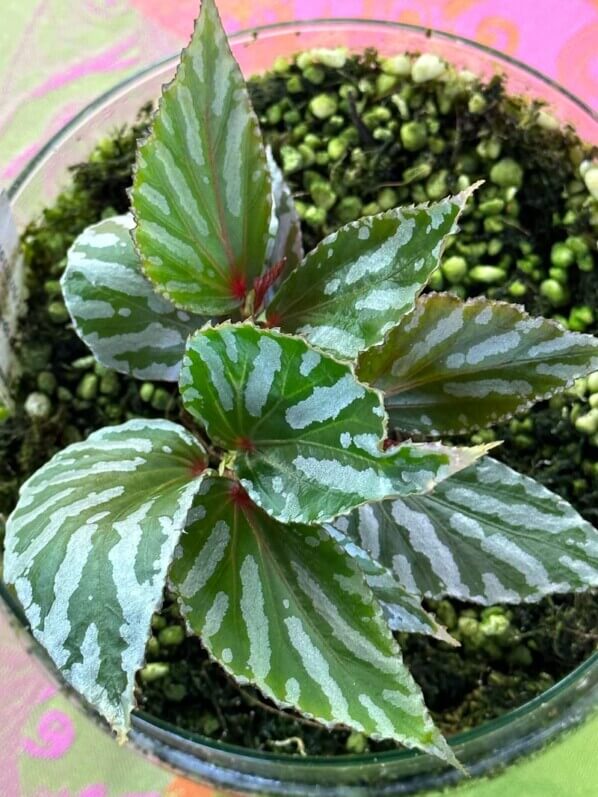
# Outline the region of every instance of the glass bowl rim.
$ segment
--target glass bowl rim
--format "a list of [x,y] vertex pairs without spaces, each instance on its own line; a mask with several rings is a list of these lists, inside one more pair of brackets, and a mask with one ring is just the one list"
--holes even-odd
[[[134,709],[132,715],[132,728],[148,733],[148,728],[154,726],[170,734],[202,747],[243,759],[285,764],[292,762],[294,767],[333,767],[360,766],[365,764],[398,762],[424,758],[426,754],[414,749],[398,749],[375,753],[347,754],[336,756],[301,756],[256,750],[225,742],[221,742],[181,728],[140,709]],[[598,649],[566,675],[546,690],[518,707],[476,727],[447,738],[451,747],[460,746],[487,736],[530,714],[537,708],[542,707],[578,684],[590,673],[598,672]],[[107,728],[107,724],[87,701],[65,681],[57,668],[44,649],[31,632],[28,621],[18,601],[0,578],[0,600],[10,612],[9,621],[19,623],[19,630],[27,633],[33,646],[30,650],[58,684],[61,690],[69,695],[81,709],[91,716],[95,722]]]
[[[571,91],[533,67],[505,53],[471,39],[445,31],[415,24],[363,18],[339,17],[284,21],[243,29],[229,35],[230,44],[249,45],[262,34],[309,31],[314,28],[341,27],[385,28],[417,34],[429,40],[438,39],[460,44],[477,51],[485,57],[489,56],[508,67],[513,67],[534,78],[564,97],[594,121],[598,123],[598,113]],[[208,749],[248,760],[254,759],[282,764],[292,762],[294,767],[343,767],[377,763],[381,764],[423,758],[424,754],[416,750],[403,749],[374,753],[333,756],[292,756],[288,754],[264,752],[214,740],[180,728],[142,710],[135,709],[132,716],[132,728],[139,720],[147,734],[147,726],[155,726],[171,734]],[[87,104],[53,135],[27,163],[7,188],[9,200],[14,198],[36,168],[55,151],[62,140],[67,138],[88,116],[122,92],[132,87],[146,76],[178,60],[178,53],[157,60],[119,81]],[[471,730],[458,733],[448,739],[450,746],[458,746],[491,734],[531,712],[564,692],[585,677],[587,673],[598,667],[598,650],[569,673],[535,698],[508,712]],[[35,639],[31,636],[36,651],[46,667],[50,667],[53,677],[58,680],[62,689],[74,695],[76,702],[95,718],[100,718],[79,694],[69,686]],[[20,606],[0,579],[0,596],[16,620],[31,634],[28,624]]]
[[[229,41],[233,44],[249,44],[261,35],[265,34],[289,31],[299,31],[303,29],[350,26],[362,26],[368,28],[376,28],[381,27],[418,34],[428,39],[438,39],[461,44],[526,73],[563,96],[594,121],[598,123],[598,112],[571,91],[537,69],[510,55],[469,38],[438,29],[410,23],[351,17],[326,17],[303,20],[290,20],[242,29],[229,35]],[[13,198],[37,166],[56,148],[57,144],[73,130],[91,113],[105,104],[110,98],[136,83],[145,76],[163,67],[179,58],[180,52],[157,60],[140,69],[116,83],[87,104],[53,135],[26,164],[10,184],[7,189],[9,199]]]

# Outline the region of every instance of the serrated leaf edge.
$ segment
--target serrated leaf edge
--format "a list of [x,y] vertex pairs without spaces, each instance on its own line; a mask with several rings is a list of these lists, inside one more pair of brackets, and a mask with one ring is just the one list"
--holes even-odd
[[[383,413],[381,419],[383,426],[383,436],[379,442],[379,449],[382,454],[384,440],[388,435],[388,414],[384,405],[384,392],[358,379],[355,372],[356,364],[337,358],[326,352],[319,349],[300,335],[283,332],[275,328],[264,329],[249,320],[236,323],[228,320],[216,323],[210,320],[201,328],[190,334],[187,340],[187,347],[193,338],[210,329],[217,331],[221,329],[247,327],[266,333],[271,333],[284,339],[292,339],[300,341],[313,351],[333,361],[337,364],[348,367],[356,382],[366,390],[375,393],[381,402]],[[492,449],[501,444],[501,440],[474,446],[445,446],[439,441],[416,443],[407,440],[400,444],[405,445],[409,444],[431,448],[438,447],[443,447],[451,449],[455,452],[458,461],[461,452],[471,452],[473,457],[470,463],[455,468],[451,473],[457,472],[473,463]],[[304,525],[313,526],[331,522],[337,518],[350,515],[353,511],[361,506],[378,502],[363,501],[347,510],[331,517],[327,515],[322,516]],[[250,495],[252,501],[269,516],[277,519],[262,505],[258,492],[254,490],[252,483],[246,479],[241,479],[240,482]],[[400,493],[387,496],[386,500],[406,497]],[[416,493],[421,495],[431,492],[438,482],[434,481],[430,486],[426,493]],[[185,353],[181,370],[181,379],[185,366]],[[209,427],[202,421],[205,427],[209,434]]]
[[[138,369],[125,368],[124,365],[120,367],[106,361],[88,342],[88,335],[84,334],[81,326],[70,308],[66,290],[66,279],[69,272],[69,258],[82,235],[108,221],[113,221],[127,217],[134,223],[132,209],[125,213],[112,216],[89,225],[75,239],[69,248],[66,255],[67,265],[60,278],[60,283],[63,299],[69,313],[70,320],[73,328],[79,338],[89,350],[99,364],[117,372],[141,381],[147,378],[136,376],[133,371]],[[133,241],[133,247],[140,264],[140,270],[143,277],[148,283],[151,289],[155,292],[155,285],[141,269],[141,259]],[[171,384],[176,383],[176,379],[163,379],[154,378],[153,381],[164,382]],[[173,310],[180,309],[167,297],[163,295],[163,299],[171,302]],[[155,316],[157,323],[161,319],[161,315],[157,312]],[[179,322],[182,332],[186,326],[185,322]],[[129,235],[132,239],[132,225],[128,230]],[[129,194],[130,189],[126,189]]]
[[[516,409],[493,419],[491,423],[484,426],[473,424],[462,427],[455,427],[435,433],[427,429],[423,430],[413,427],[408,429],[395,425],[391,427],[413,434],[423,434],[430,437],[436,438],[442,435],[465,434],[481,428],[493,427],[529,409],[539,402],[548,400],[554,396],[562,393],[571,387],[575,381],[586,373],[596,370],[592,367],[576,376],[569,378],[563,386],[554,388],[532,399],[523,399]],[[462,306],[482,305],[489,306],[497,306],[520,311],[525,319],[539,318],[562,333],[594,341],[598,344],[597,338],[590,334],[570,331],[554,319],[541,316],[532,316],[521,304],[499,300],[492,300],[482,296],[471,297],[464,300],[450,292],[429,292],[424,295],[420,295],[413,310],[404,316],[400,323],[407,320],[417,309],[417,302],[425,303],[433,297],[447,298]],[[373,352],[386,344],[386,335],[384,341],[360,353]],[[359,360],[356,365],[357,370],[359,366]]]
[[[367,584],[367,573],[361,570],[358,559],[359,556],[373,561],[393,579],[413,600],[421,605],[422,596],[407,591],[400,582],[395,574],[387,567],[379,562],[372,554],[368,552],[358,543],[332,524],[322,524],[322,526],[340,549],[350,557],[355,560],[358,568],[362,573]],[[461,642],[449,634],[448,628],[440,623],[434,613],[421,608],[423,613],[427,615],[435,626],[435,633],[429,633],[414,631],[402,631],[392,626],[385,617],[385,622],[392,632],[413,633],[419,633],[436,639],[456,648],[461,646]],[[343,537],[347,542],[348,546],[342,546],[339,541],[339,537]],[[379,604],[383,606],[390,603],[377,598]],[[374,589],[370,587],[371,591],[376,595]],[[355,552],[352,554],[349,547]]]
[[[292,710],[307,718],[317,722],[328,730],[343,728],[351,730],[350,726],[321,718],[311,713],[300,710],[293,704],[279,699],[270,691],[258,685],[256,680],[235,674],[224,660],[214,655],[208,647],[203,645],[205,651],[211,661],[219,665],[239,685],[252,687],[272,701],[281,710]],[[422,717],[425,723],[437,731],[436,743],[425,748],[420,745],[411,744],[398,737],[386,737],[379,734],[368,734],[368,738],[375,740],[382,740],[390,738],[402,744],[410,749],[421,750],[434,754],[443,761],[462,771],[466,771],[456,757],[448,743],[434,722],[421,694],[422,709]],[[370,594],[371,604],[376,614],[376,618],[387,631],[396,649],[397,654],[406,671],[413,680],[421,693],[421,688],[412,675],[410,670],[404,662],[401,649],[394,637],[385,619],[382,607],[367,583],[361,571],[357,568],[358,572],[362,577],[364,590]],[[185,615],[183,600],[173,582],[168,578],[168,583],[176,598],[176,602],[183,618],[188,635],[198,637],[201,641],[201,636],[191,627]],[[343,554],[350,559],[349,555],[340,548],[332,536],[322,527],[327,536]]]
[[[366,218],[370,222],[386,219],[397,219],[402,222],[403,211],[429,210],[430,200],[423,203],[399,206],[373,215],[365,216],[341,226],[321,240],[313,249],[306,253],[304,257],[297,267],[287,275],[284,281],[276,290],[280,290],[289,281],[293,278],[294,274],[304,266],[308,258],[315,257],[318,252],[325,247],[334,247],[334,242],[339,234],[347,230],[358,230]],[[458,229],[458,223],[468,200],[475,190],[482,185],[484,181],[480,180],[455,195],[450,195],[432,203],[437,205],[447,201],[458,206],[458,212],[453,222],[454,230],[453,235]],[[359,349],[355,357],[345,360],[340,359],[339,361],[356,362],[360,354],[382,344],[374,344],[375,345]],[[445,244],[446,236],[438,255],[436,268],[430,274],[435,272],[440,266],[440,261]],[[398,324],[394,324],[386,332],[382,343],[390,333]],[[323,353],[328,353],[328,350],[317,350]],[[424,288],[425,284],[421,288],[418,296]]]
[[[163,285],[154,281],[147,272],[144,258],[137,244],[135,231],[139,225],[139,220],[133,202],[133,192],[136,184],[139,165],[139,156],[144,148],[152,141],[155,136],[153,122],[158,116],[162,107],[163,96],[172,90],[182,67],[182,53],[187,50],[193,39],[204,5],[212,4],[215,13],[223,29],[226,46],[231,57],[240,68],[234,56],[219,13],[214,0],[202,0],[200,12],[193,22],[193,30],[188,43],[181,51],[175,73],[171,80],[162,85],[159,99],[156,107],[151,116],[149,129],[147,133],[136,140],[136,156],[131,175],[131,185],[126,191],[130,204],[130,212],[133,217],[135,224],[130,233],[135,251],[140,260],[141,271],[157,293],[167,299],[178,309],[188,312],[198,312],[175,300]],[[244,78],[248,115],[253,122],[256,135],[256,143],[261,152],[266,164],[266,151],[258,118],[250,99]],[[270,189],[263,198],[268,211],[268,217],[272,212],[272,188],[269,170],[266,165],[267,181]],[[243,304],[240,300],[239,307]]]
[[[380,443],[380,451],[382,452],[382,444],[388,433],[389,417],[384,404],[384,391],[359,380],[356,374],[356,363],[350,360],[345,360],[335,356],[326,351],[321,349],[314,345],[301,335],[282,331],[279,327],[271,327],[265,328],[260,326],[250,319],[239,322],[228,320],[214,322],[210,319],[199,329],[188,335],[186,349],[193,338],[210,329],[217,331],[223,329],[249,327],[265,334],[272,334],[283,339],[291,339],[302,342],[310,350],[324,358],[328,358],[338,365],[348,367],[355,381],[368,392],[374,393],[379,399],[383,416],[380,416],[383,424],[383,437]],[[309,377],[304,378],[309,382]]]
[[[509,605],[536,604],[545,597],[562,594],[575,594],[586,592],[590,589],[598,587],[598,571],[594,581],[575,587],[564,585],[558,589],[553,585],[543,588],[539,588],[533,595],[512,597],[506,596],[500,602]],[[481,596],[466,595],[457,590],[433,592],[429,590],[421,593],[421,597],[436,600],[447,597],[465,601],[483,606],[490,606],[495,605],[497,601],[481,600]],[[521,473],[507,465],[499,460],[493,460],[517,476],[532,481],[551,494],[556,500],[556,506],[565,506],[574,509],[584,523],[593,526],[569,502],[534,478]],[[425,508],[421,510],[427,515]],[[413,496],[416,500],[418,496]]]
[[[121,745],[126,742],[130,728],[130,715],[137,707],[137,698],[134,690],[131,696],[131,706],[123,724],[119,725],[106,718],[110,726],[116,733],[117,742]],[[72,685],[70,680],[59,666],[54,662],[42,641],[38,639],[37,631],[31,628],[31,632],[48,656],[52,666],[60,677],[84,704],[91,706],[95,710],[95,706],[89,701]],[[163,426],[175,425],[165,419],[146,419],[138,418],[126,422],[120,426],[127,425],[132,431],[138,426],[143,429],[149,420],[152,425]],[[189,496],[189,506],[186,511],[187,516],[192,506],[194,498],[201,486],[202,482],[207,475],[212,475],[213,471],[207,469],[192,480],[196,488],[194,493]],[[152,632],[151,624],[148,624],[144,647],[136,663],[133,676],[142,668],[145,660],[146,648]],[[180,424],[176,424],[179,428],[178,433],[189,442],[200,447],[207,454],[203,443]],[[56,453],[62,455],[70,451],[84,447],[87,442],[96,432],[92,432],[85,440],[73,443]],[[19,486],[19,499],[29,484],[37,475],[37,470]],[[157,612],[163,604],[163,590],[153,608],[153,612]],[[22,595],[18,585],[14,582],[14,588],[20,603],[24,605],[23,598],[28,596]],[[164,585],[168,584],[168,570],[173,562],[171,558],[166,574]],[[181,527],[179,538],[185,532],[186,518]],[[114,427],[103,427],[95,431],[100,433],[106,428]],[[173,557],[176,545],[173,545]]]

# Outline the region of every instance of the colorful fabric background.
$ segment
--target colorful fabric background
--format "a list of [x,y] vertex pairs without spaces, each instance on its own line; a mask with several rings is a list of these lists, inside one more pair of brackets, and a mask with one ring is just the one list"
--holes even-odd
[[[21,634],[19,640],[0,609],[0,797],[226,797],[222,793],[175,776],[143,757],[130,747],[120,747],[72,701],[59,692],[37,659],[28,654]],[[598,738],[598,712],[591,721],[568,735],[537,756],[512,767],[504,774],[487,781],[476,780],[450,792],[450,797],[595,797],[598,772],[596,745]],[[444,797],[435,793],[425,797]]]
[[[179,50],[188,40],[200,0],[0,0],[0,181],[10,182],[43,143],[91,99],[142,66]],[[365,17],[408,22],[458,33],[506,52],[550,76],[594,106],[598,105],[598,0],[221,0],[219,5],[229,32],[276,21],[322,17]]]
[[[179,50],[187,42],[200,0],[0,0],[0,183],[9,183],[42,144],[95,96],[148,63]],[[0,797],[216,797],[212,789],[188,783],[149,762],[128,747],[120,748],[58,691],[0,613]],[[398,20],[454,32],[504,51],[552,77],[592,105],[598,105],[598,0],[286,0],[220,0],[220,8],[229,31],[285,20],[343,16]],[[597,718],[541,755],[515,767],[492,781],[470,783],[453,794],[458,797],[593,797],[598,787]]]

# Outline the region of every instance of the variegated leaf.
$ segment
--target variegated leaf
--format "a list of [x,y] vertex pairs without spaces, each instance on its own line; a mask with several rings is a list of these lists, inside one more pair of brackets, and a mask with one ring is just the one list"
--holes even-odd
[[271,238],[268,248],[266,261],[269,266],[273,266],[284,260],[284,269],[281,273],[289,273],[298,266],[303,258],[303,248],[300,221],[294,203],[291,190],[285,180],[282,172],[275,160],[269,147],[266,151],[267,159],[272,185],[272,203]]
[[133,420],[119,426],[102,429],[59,453],[31,477],[21,489],[19,502],[6,524],[4,579],[14,585],[35,637],[41,642],[66,680],[95,707],[122,736],[126,735],[134,699],[134,674],[142,664],[153,611],[160,605],[169,565],[207,461],[203,447],[183,428],[166,420]]
[[314,350],[305,340],[246,324],[226,324],[201,330],[190,338],[181,371],[181,390],[185,407],[205,425],[212,440],[225,449],[237,451],[234,468],[254,501],[282,522],[323,522],[364,502],[430,490],[436,482],[467,465],[484,452],[484,448],[456,449],[430,444],[404,444],[384,453],[381,449],[387,426],[380,393],[357,382],[350,366]]
[[361,351],[382,341],[387,331],[413,308],[415,300],[438,265],[446,236],[456,231],[457,219],[472,189],[458,195],[447,198],[433,205],[396,209],[350,223],[326,238],[306,256],[300,268],[293,272],[278,290],[267,310],[269,325],[303,335],[315,345],[343,358],[353,359]]
[[428,716],[420,691],[402,661],[401,652],[384,621],[380,608],[355,561],[338,547],[323,529],[300,525],[283,526],[252,503],[237,481],[206,478],[197,496],[170,575],[189,628],[200,637],[209,651],[238,682],[254,684],[277,704],[294,708],[328,726],[344,725],[376,738],[391,738],[410,747],[417,747],[453,763],[452,752]]
[[181,62],[173,82],[165,88],[150,136],[139,148],[131,197],[137,225],[134,236],[144,270],[159,291],[181,308],[201,314],[220,315],[231,313],[243,303],[247,291],[264,267],[268,243],[271,206],[271,184],[257,119],[252,109],[242,74],[232,54],[213,0],[203,0],[200,15],[190,44],[182,53]]
[[455,646],[460,644],[447,631],[445,627],[439,624],[434,616],[425,610],[421,604],[421,598],[408,592],[400,583],[392,571],[379,563],[363,548],[342,532],[340,528],[348,528],[349,518],[342,517],[335,520],[335,525],[327,524],[325,529],[344,551],[354,559],[370,588],[382,607],[386,622],[393,631],[430,635],[448,644]]
[[438,486],[430,495],[409,497],[362,508],[351,515],[348,524],[340,518],[341,529],[369,551],[374,558],[393,571],[408,591],[435,598],[446,595],[483,604],[528,602],[539,601],[544,595],[582,590],[598,585],[598,532],[565,501],[535,481],[487,457]]
[[204,325],[205,319],[177,309],[167,300],[156,293],[153,286],[143,274],[130,234],[134,223],[131,215],[111,218],[89,227],[77,238],[68,253],[67,266],[61,281],[65,301],[78,334],[103,365],[139,378],[172,381],[177,381],[187,336],[193,331]]
[[453,433],[498,422],[563,389],[578,377],[598,369],[598,339],[591,336],[569,332],[554,321],[529,316],[523,309],[513,304],[489,301],[481,297],[464,302],[450,294],[431,294],[418,300],[415,311],[389,333],[385,342],[360,356],[357,371],[360,378],[384,391],[386,406],[392,423],[403,430],[432,434]]

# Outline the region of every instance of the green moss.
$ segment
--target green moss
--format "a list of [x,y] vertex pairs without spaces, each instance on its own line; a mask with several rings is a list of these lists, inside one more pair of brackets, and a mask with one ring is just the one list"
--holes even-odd
[[[267,140],[282,163],[302,214],[306,250],[343,223],[394,204],[426,201],[432,193],[460,191],[478,179],[487,181],[475,195],[458,237],[447,247],[443,269],[436,274],[433,288],[458,290],[463,297],[481,294],[522,303],[534,314],[555,315],[596,332],[596,317],[585,309],[598,306],[598,281],[592,254],[598,213],[576,169],[590,154],[569,131],[548,130],[538,122],[539,108],[506,96],[499,77],[484,84],[461,79],[449,70],[448,79],[413,83],[405,55],[380,64],[371,50],[361,57],[348,58],[339,70],[323,62],[315,70],[305,58],[304,72],[291,60],[279,61],[274,73],[252,80],[249,88]],[[150,111],[143,109],[137,124],[101,141],[89,161],[73,168],[71,186],[27,229],[23,239],[30,297],[28,321],[23,330],[21,352],[25,370],[16,390],[17,413],[0,422],[0,543],[6,515],[15,504],[19,484],[58,450],[102,426],[134,416],[181,418],[181,407],[174,387],[140,382],[99,368],[61,314],[58,283],[69,245],[86,226],[106,216],[126,211],[136,141],[147,129]],[[459,650],[417,635],[399,637],[407,660],[439,725],[448,734],[471,728],[538,695],[587,657],[597,645],[598,604],[592,594],[546,599],[537,605],[484,609],[446,600],[429,606],[463,643]],[[148,664],[140,676],[140,707],[186,729],[252,748],[314,754],[339,754],[391,748],[345,731],[328,732],[309,720],[278,710],[252,689],[235,685],[218,666],[210,662],[199,641],[185,636],[177,610],[167,600],[147,647]],[[529,473],[573,503],[594,525],[598,525],[598,475],[596,438],[576,428],[576,422],[595,408],[598,385],[591,380],[495,430],[495,437],[506,442],[495,454],[522,472]],[[32,420],[23,410],[28,395],[40,391],[51,399],[49,416]],[[564,296],[558,307],[540,286],[558,269]],[[494,439],[494,433],[483,429],[473,439]]]

